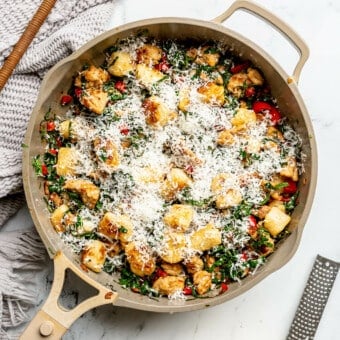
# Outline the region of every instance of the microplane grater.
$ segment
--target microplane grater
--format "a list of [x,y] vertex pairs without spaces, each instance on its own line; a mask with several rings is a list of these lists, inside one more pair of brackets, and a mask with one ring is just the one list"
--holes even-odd
[[288,335],[287,340],[313,340],[323,312],[338,272],[340,267],[340,263],[328,259],[319,255],[317,255],[312,269],[298,307]]

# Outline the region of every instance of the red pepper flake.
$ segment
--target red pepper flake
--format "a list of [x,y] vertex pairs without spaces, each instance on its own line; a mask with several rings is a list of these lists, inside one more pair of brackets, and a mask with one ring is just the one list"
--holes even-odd
[[60,104],[63,106],[67,105],[71,103],[73,98],[72,97],[71,95],[64,95],[61,97]]
[[273,124],[277,124],[281,118],[281,115],[277,108],[266,102],[262,101],[258,101],[254,102],[252,107],[255,113],[263,113],[264,111],[268,111],[270,116],[270,118]]
[[221,286],[220,292],[221,294],[225,292],[229,289],[228,285],[224,282],[223,283],[222,281]]
[[192,295],[192,288],[188,286],[186,286],[185,288],[184,286],[183,293],[185,295]]
[[292,181],[294,180],[288,179],[286,180],[285,180],[288,184],[287,186],[283,188],[283,193],[288,194],[295,194],[297,190],[297,186],[296,182]]
[[122,93],[126,92],[126,84],[122,81],[117,81],[114,86],[115,88],[116,89]]
[[54,121],[48,121],[46,124],[46,129],[49,133],[50,132],[55,130],[55,125]]
[[231,67],[230,71],[233,75],[234,74],[238,73],[248,68],[250,65],[249,61],[247,61],[245,62],[240,64],[234,65],[235,66]]
[[75,95],[79,98],[82,94],[82,92],[83,92],[81,88],[78,87],[77,86],[74,90]]
[[47,176],[48,174],[48,169],[46,164],[42,164],[41,167],[41,171],[43,176]]

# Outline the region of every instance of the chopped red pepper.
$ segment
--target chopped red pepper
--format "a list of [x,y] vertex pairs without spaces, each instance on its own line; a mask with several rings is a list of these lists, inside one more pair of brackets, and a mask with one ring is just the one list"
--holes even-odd
[[252,107],[256,114],[257,113],[263,113],[264,111],[268,111],[271,119],[272,123],[277,124],[281,118],[281,115],[277,108],[270,104],[266,102],[262,101],[257,101],[255,102],[254,102]]
[[129,129],[127,128],[122,128],[120,131],[121,134],[126,135],[129,133]]
[[221,285],[220,293],[224,293],[225,292],[229,289],[228,285],[224,282],[222,282]]
[[125,125],[120,126],[120,132],[122,135],[126,135],[128,134],[130,130],[127,125],[123,124]]
[[168,63],[167,57],[165,53],[163,53],[161,60],[159,63],[160,64],[155,65],[155,68],[159,71],[163,72],[167,72],[169,70],[170,66],[169,61]]
[[252,215],[250,215],[249,218],[249,226],[248,231],[250,235],[255,234],[257,231],[258,227],[256,218]]
[[48,169],[46,165],[47,164],[42,164],[41,167],[41,171],[43,176],[47,176],[48,174]]
[[248,87],[245,91],[244,96],[248,98],[253,97],[256,93],[255,87],[251,86],[252,87]]
[[167,61],[163,61],[159,63],[160,64],[155,65],[155,68],[159,71],[163,72],[167,72],[169,70],[170,66],[168,62]]
[[73,98],[71,97],[73,96],[68,95],[64,95],[61,97],[60,104],[63,106],[67,105],[71,103]]
[[189,166],[186,166],[185,170],[188,174],[192,174],[194,170],[194,169],[192,165],[187,165]]
[[75,95],[79,98],[82,94],[82,89],[78,87],[77,86],[74,90]]
[[250,228],[256,228],[257,224],[257,222],[256,218],[252,215],[250,215],[249,218],[249,224]]
[[297,183],[290,179],[288,179],[284,181],[288,183],[288,185],[287,186],[283,188],[283,193],[288,194],[292,194],[296,193],[297,189]]
[[254,102],[252,107],[255,112],[257,113],[261,113],[266,110],[270,111],[273,107],[272,105],[266,102],[262,101],[258,101]]
[[58,151],[57,149],[49,149],[49,151],[48,152],[53,155],[57,155]]
[[238,73],[248,68],[250,65],[249,61],[247,61],[241,64],[233,65],[235,66],[231,67],[230,71],[233,75],[234,74]]
[[62,145],[62,141],[61,137],[57,137],[56,139],[56,143],[58,147],[61,147]]
[[50,132],[55,130],[55,125],[54,121],[48,121],[46,124],[46,129],[49,133]]
[[157,268],[155,274],[155,280],[161,277],[166,277],[168,275],[163,269],[159,268]]
[[248,254],[246,252],[242,252],[241,257],[244,261],[248,260]]
[[122,93],[126,92],[126,84],[122,81],[117,81],[115,84],[115,89],[116,89]]
[[188,286],[186,286],[185,288],[184,286],[183,293],[185,295],[192,295],[192,288]]
[[275,124],[276,124],[280,121],[281,117],[281,116],[280,112],[276,109],[274,109],[270,111],[271,119],[271,121]]

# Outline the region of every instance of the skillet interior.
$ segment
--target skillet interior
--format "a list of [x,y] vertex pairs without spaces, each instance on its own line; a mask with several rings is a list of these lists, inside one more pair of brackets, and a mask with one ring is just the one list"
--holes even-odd
[[306,155],[305,170],[299,181],[299,204],[293,213],[290,225],[291,234],[268,259],[267,263],[258,270],[255,275],[248,276],[242,282],[229,285],[229,290],[224,294],[209,299],[196,299],[184,301],[173,301],[166,298],[153,299],[134,293],[122,288],[117,282],[118,276],[112,276],[105,273],[96,274],[89,271],[88,275],[104,285],[110,285],[119,295],[117,305],[144,310],[160,312],[175,312],[199,309],[221,303],[231,299],[248,290],[271,273],[287,263],[294,254],[299,244],[305,222],[310,211],[315,190],[317,171],[317,161],[316,148],[313,130],[308,114],[295,83],[287,83],[288,76],[270,56],[250,41],[234,32],[214,23],[189,19],[169,18],[161,18],[131,23],[109,31],[92,40],[72,55],[55,65],[48,73],[44,79],[36,105],[33,111],[25,138],[25,144],[29,146],[23,150],[23,176],[25,193],[29,209],[36,227],[51,258],[60,248],[75,263],[79,263],[78,256],[74,255],[56,233],[49,220],[49,216],[44,199],[42,181],[37,179],[32,166],[32,158],[43,151],[39,133],[39,124],[49,107],[54,112],[62,116],[67,110],[59,105],[60,96],[61,92],[66,92],[71,85],[72,77],[84,64],[90,62],[100,65],[104,58],[103,50],[113,44],[116,40],[147,29],[151,36],[158,38],[196,38],[202,40],[216,40],[232,47],[236,54],[252,61],[254,65],[260,68],[271,87],[273,96],[277,98],[278,104],[283,114],[289,118],[290,123],[303,139],[303,151]]

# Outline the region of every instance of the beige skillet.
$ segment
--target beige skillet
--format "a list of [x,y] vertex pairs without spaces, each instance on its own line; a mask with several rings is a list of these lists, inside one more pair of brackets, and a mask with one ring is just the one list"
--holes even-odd
[[[39,96],[30,121],[24,142],[29,147],[24,149],[23,162],[23,176],[25,192],[29,209],[37,229],[55,266],[54,282],[49,297],[23,334],[21,339],[59,339],[79,316],[88,310],[102,304],[114,303],[119,306],[158,312],[176,312],[200,309],[225,302],[245,292],[289,261],[297,249],[307,217],[310,211],[315,190],[317,175],[317,154],[313,130],[308,113],[298,90],[297,85],[301,70],[309,54],[307,46],[287,25],[263,8],[250,1],[241,0],[235,2],[228,10],[211,22],[181,18],[160,18],[135,22],[108,31],[88,43],[76,52],[53,67],[46,76],[42,84]],[[305,163],[305,171],[299,182],[299,204],[293,213],[290,225],[291,234],[268,259],[267,263],[253,275],[247,277],[240,283],[232,283],[227,292],[209,299],[195,299],[183,301],[171,301],[167,298],[151,299],[122,288],[117,282],[119,278],[105,273],[96,274],[91,272],[86,273],[80,267],[78,257],[66,246],[52,227],[43,197],[42,182],[36,178],[32,165],[32,158],[43,151],[39,133],[39,124],[49,107],[62,116],[65,110],[59,106],[60,93],[70,87],[73,75],[80,70],[83,64],[90,60],[96,64],[100,64],[104,58],[102,51],[119,39],[145,29],[157,38],[195,38],[203,40],[217,40],[233,47],[236,54],[242,54],[243,58],[248,59],[260,68],[267,80],[282,112],[290,119],[290,123],[303,139],[303,151],[307,156]],[[282,68],[265,52],[246,38],[220,25],[236,11],[245,10],[272,25],[286,37],[299,54],[299,59],[292,76],[288,76]],[[98,290],[98,294],[86,300],[72,310],[66,310],[57,303],[62,289],[65,272],[68,268],[75,272],[80,278]]]

